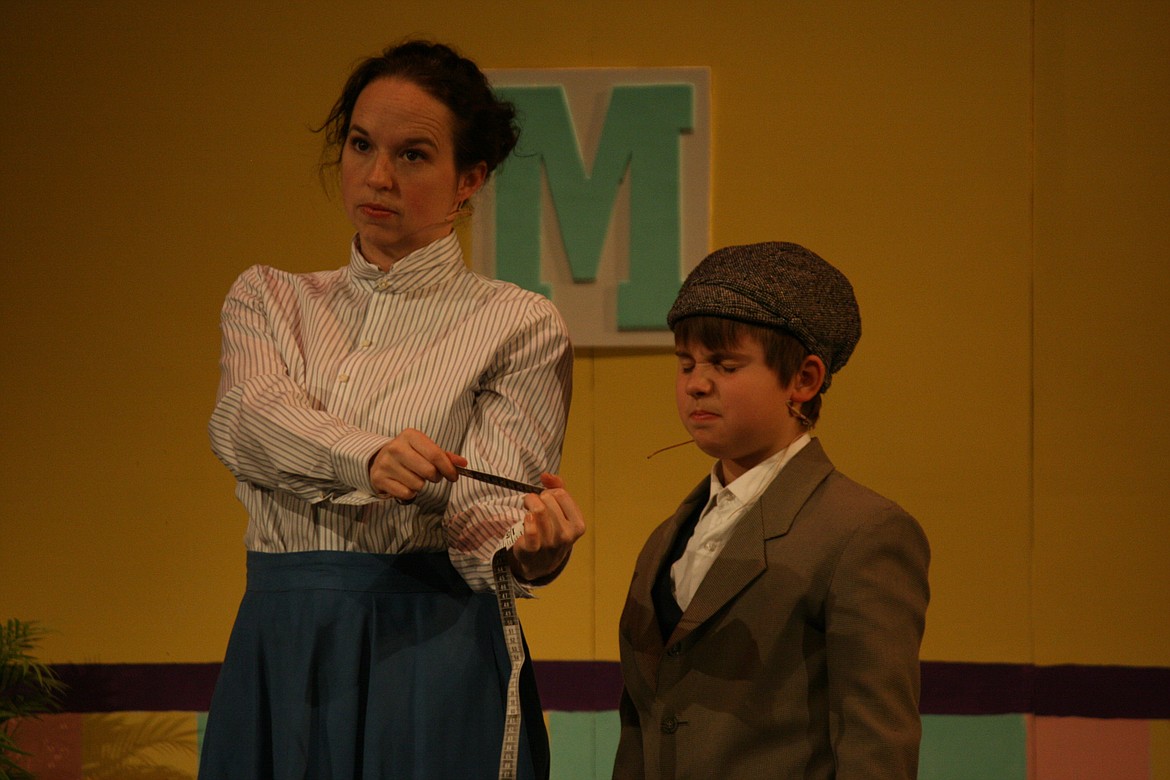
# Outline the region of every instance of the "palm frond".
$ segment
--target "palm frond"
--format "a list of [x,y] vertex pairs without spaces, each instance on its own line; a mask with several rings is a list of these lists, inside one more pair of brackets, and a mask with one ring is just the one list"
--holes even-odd
[[0,625],[0,780],[24,780],[32,776],[17,763],[17,758],[29,754],[17,746],[14,733],[17,718],[37,718],[41,714],[59,709],[66,687],[51,667],[39,661],[34,654],[41,639],[50,632],[38,623],[11,618]]

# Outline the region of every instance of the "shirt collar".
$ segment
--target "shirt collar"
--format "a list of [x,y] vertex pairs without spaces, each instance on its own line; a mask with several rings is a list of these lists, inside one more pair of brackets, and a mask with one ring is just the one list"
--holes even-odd
[[710,478],[710,498],[705,512],[710,510],[714,501],[721,492],[725,491],[734,495],[739,505],[744,506],[754,501],[767,487],[772,481],[777,473],[802,449],[812,440],[808,433],[803,433],[787,446],[747,471],[726,487],[720,479],[718,460],[712,467]]
[[456,234],[453,232],[411,253],[395,262],[389,271],[384,272],[365,258],[361,252],[359,239],[356,234],[351,243],[351,259],[348,267],[351,279],[360,287],[373,291],[393,293],[400,293],[419,289],[445,281],[467,270],[463,262],[462,251]]

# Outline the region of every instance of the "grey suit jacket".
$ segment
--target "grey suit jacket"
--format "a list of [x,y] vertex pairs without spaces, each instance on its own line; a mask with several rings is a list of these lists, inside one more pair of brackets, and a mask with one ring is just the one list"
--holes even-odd
[[915,778],[920,737],[918,656],[929,595],[927,576],[930,548],[918,523],[899,506],[838,473],[815,438],[787,464],[739,523],[669,639],[663,643],[650,591],[680,525],[709,498],[705,479],[670,518],[652,533],[637,561],[619,629],[622,675],[621,733],[614,778]]

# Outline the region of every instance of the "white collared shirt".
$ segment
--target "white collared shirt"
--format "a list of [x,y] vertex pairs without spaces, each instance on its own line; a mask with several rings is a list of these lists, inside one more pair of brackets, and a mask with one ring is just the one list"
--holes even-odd
[[779,472],[812,438],[805,432],[786,447],[755,466],[726,486],[720,480],[718,462],[712,467],[710,479],[710,498],[681,557],[672,565],[671,572],[674,596],[680,608],[686,611],[706,575],[730,538],[739,521],[750,507],[754,505]]

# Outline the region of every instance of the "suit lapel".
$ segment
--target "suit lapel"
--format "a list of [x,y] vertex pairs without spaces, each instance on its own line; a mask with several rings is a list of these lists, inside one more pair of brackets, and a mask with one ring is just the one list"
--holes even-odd
[[816,489],[834,469],[817,438],[813,438],[784,468],[762,496],[757,506],[762,515],[764,539],[780,537],[788,532],[796,516]]
[[631,590],[631,600],[636,607],[629,616],[631,637],[635,637],[639,651],[636,655],[639,670],[652,686],[656,685],[659,662],[664,650],[654,605],[652,590],[655,579],[682,525],[698,506],[704,504],[709,496],[709,479],[704,479],[684,500],[674,515],[654,532],[649,539],[638,560],[636,581]]
[[766,569],[762,528],[762,516],[757,505],[751,509],[740,520],[732,536],[703,580],[667,644],[672,645],[684,639],[739,593]]
[[795,517],[817,486],[832,472],[833,468],[818,440],[814,438],[789,462],[756,502],[739,521],[728,542],[702,582],[667,644],[672,645],[682,640],[714,615],[766,570],[765,540],[787,534]]

